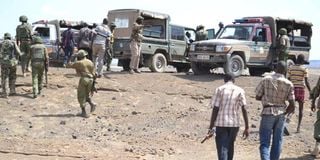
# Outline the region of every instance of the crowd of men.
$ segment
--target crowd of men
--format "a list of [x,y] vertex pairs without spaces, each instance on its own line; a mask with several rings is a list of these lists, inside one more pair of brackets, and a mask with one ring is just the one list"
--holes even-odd
[[[283,141],[283,134],[285,129],[286,117],[294,112],[295,108],[295,99],[299,104],[299,120],[296,132],[300,132],[301,123],[303,115],[303,106],[305,99],[305,86],[309,90],[312,101],[311,111],[316,111],[316,99],[320,94],[320,77],[316,86],[311,90],[308,80],[308,71],[304,65],[304,56],[299,54],[296,64],[287,69],[286,58],[290,44],[286,29],[280,29],[278,40],[278,62],[275,69],[275,72],[264,77],[255,89],[256,100],[261,101],[263,109],[262,110],[259,132],[260,138],[260,155],[261,159],[266,160],[272,159],[276,160],[280,158],[281,149]],[[95,88],[94,86],[96,78],[100,78],[103,74],[102,70],[105,63],[109,72],[112,59],[114,37],[113,33],[116,26],[113,22],[109,25],[108,19],[104,18],[101,24],[90,30],[85,22],[79,33],[79,37],[75,43],[70,25],[62,34],[62,47],[65,54],[63,66],[70,68],[74,68],[80,76],[77,92],[78,101],[80,105],[81,111],[81,116],[86,118],[90,116],[86,110],[86,103],[90,104],[90,113],[94,112],[97,105],[92,101],[91,96]],[[32,72],[32,81],[33,97],[36,98],[41,93],[43,81],[43,73],[48,71],[49,57],[42,40],[39,36],[33,35],[31,25],[27,22],[28,18],[22,15],[19,19],[21,24],[17,26],[16,33],[16,41],[12,41],[10,33],[4,33],[4,40],[0,52],[1,74],[2,97],[7,98],[12,95],[16,94],[15,86],[18,61],[20,59],[22,73],[25,77],[27,72]],[[241,110],[244,118],[245,128],[243,135],[246,139],[249,135],[249,126],[246,101],[245,92],[241,87],[235,85],[235,77],[230,73],[226,73],[224,80],[225,84],[217,88],[212,98],[211,105],[213,109],[208,134],[216,134],[216,143],[218,156],[219,160],[228,160],[233,159],[234,149],[234,145],[240,125],[239,111]],[[143,17],[139,16],[133,26],[131,37],[130,48],[131,51],[130,74],[140,73],[142,72],[138,69],[141,49],[141,43],[143,39]],[[320,149],[320,110],[318,110],[314,134],[316,140],[316,144],[312,154],[318,156]],[[207,36],[204,29],[201,25],[197,27],[196,40],[204,40]],[[74,47],[78,47],[77,62],[71,62],[71,57]],[[6,82],[9,78],[9,86],[10,90],[9,94],[7,93]],[[285,105],[288,100],[289,106]],[[189,39],[191,35],[186,35]]]

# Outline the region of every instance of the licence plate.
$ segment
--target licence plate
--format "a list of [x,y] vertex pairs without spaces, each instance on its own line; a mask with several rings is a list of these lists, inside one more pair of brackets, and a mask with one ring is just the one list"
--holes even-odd
[[208,55],[197,55],[197,59],[205,60],[209,60],[210,58],[210,56]]

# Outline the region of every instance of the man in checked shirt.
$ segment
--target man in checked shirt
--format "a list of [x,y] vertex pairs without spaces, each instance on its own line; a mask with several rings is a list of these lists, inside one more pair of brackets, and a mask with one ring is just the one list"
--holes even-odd
[[[260,145],[260,156],[262,160],[279,160],[281,151],[285,119],[285,115],[288,114],[293,113],[295,108],[294,86],[289,80],[285,78],[284,74],[286,73],[286,64],[284,61],[280,61],[276,67],[275,73],[271,75],[265,76],[262,80],[258,85],[255,91],[256,95],[256,100],[262,101],[263,109],[261,114],[260,129],[259,127]],[[271,151],[269,150],[271,138],[272,136],[272,140]],[[285,101],[289,101],[289,106],[286,105]]]
[[245,93],[243,89],[235,85],[234,75],[230,73],[227,73],[224,78],[225,84],[217,88],[213,97],[212,98],[211,105],[213,108],[209,130],[208,134],[212,133],[213,128],[216,127],[216,136],[215,138],[217,151],[219,160],[232,160],[234,152],[234,144],[240,125],[240,110],[241,108],[245,124],[245,129],[243,135],[245,139],[248,137],[249,133],[248,119],[246,107],[246,102]]

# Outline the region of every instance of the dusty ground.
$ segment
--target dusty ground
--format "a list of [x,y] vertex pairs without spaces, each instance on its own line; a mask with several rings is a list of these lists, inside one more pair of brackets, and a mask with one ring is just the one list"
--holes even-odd
[[[49,75],[49,84],[40,97],[32,100],[31,77],[18,77],[17,88],[19,95],[6,99],[0,98],[0,159],[111,159],[137,159],[202,160],[217,159],[214,140],[212,139],[203,144],[199,143],[207,132],[211,111],[208,105],[213,92],[216,87],[223,84],[223,77],[220,73],[202,76],[187,75],[183,73],[168,72],[164,73],[152,73],[147,71],[140,74],[130,75],[126,73],[118,72],[106,73],[105,77],[98,79],[98,93],[94,95],[93,100],[99,104],[95,113],[88,120],[77,116],[80,111],[76,97],[76,90],[78,79],[72,69],[57,68],[51,67]],[[251,134],[248,140],[243,140],[241,136],[243,129],[242,125],[236,144],[234,160],[252,160],[259,159],[259,141],[258,134],[261,106],[254,98],[254,90],[261,77],[242,76],[236,79],[236,84],[245,88],[249,111]],[[310,102],[306,102],[301,133],[295,133],[297,122],[297,115],[293,116],[289,129],[292,134],[286,137],[281,158],[285,160],[308,159],[314,159],[308,154],[314,145],[312,136],[315,114],[310,111]],[[312,70],[310,83],[314,86],[318,77],[316,70]]]

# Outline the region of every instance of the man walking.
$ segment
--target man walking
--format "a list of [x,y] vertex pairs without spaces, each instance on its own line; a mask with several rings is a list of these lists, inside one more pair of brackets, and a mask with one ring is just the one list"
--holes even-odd
[[[294,90],[292,82],[285,78],[284,74],[286,73],[286,63],[283,61],[279,61],[277,65],[274,74],[264,77],[261,82],[257,86],[255,91],[256,95],[256,99],[262,102],[263,107],[261,115],[260,127],[259,131],[260,141],[260,156],[262,160],[279,160],[282,146],[284,126],[285,120],[285,115],[288,114],[293,113],[295,108],[294,99]],[[269,148],[270,146],[271,136],[272,139],[271,152]],[[289,107],[286,106],[286,101],[289,101]]]
[[91,108],[90,112],[94,112],[96,107],[96,104],[92,102],[92,101],[89,94],[93,91],[95,75],[94,66],[92,62],[86,58],[87,54],[87,52],[83,50],[79,50],[77,54],[77,61],[73,63],[69,62],[67,65],[67,68],[74,68],[76,71],[80,76],[77,92],[78,101],[80,105],[81,111],[83,112],[79,115],[85,118],[88,118],[89,116],[86,111],[85,107],[87,102],[90,104]]
[[231,73],[226,73],[224,80],[225,84],[217,88],[213,97],[212,98],[211,105],[213,108],[210,124],[209,131],[208,135],[212,131],[213,127],[216,127],[216,146],[219,160],[232,160],[234,152],[234,144],[240,125],[240,110],[241,108],[245,124],[245,129],[242,135],[246,138],[248,137],[249,133],[248,117],[247,114],[245,93],[243,89],[235,85],[234,82],[235,82],[234,77]]
[[97,78],[99,78],[102,76],[103,72],[104,58],[106,50],[105,46],[106,40],[106,39],[110,37],[110,30],[108,26],[108,22],[107,18],[104,18],[102,24],[97,26],[95,30],[94,29],[93,47],[92,45],[93,53],[93,59],[94,67],[96,67]]
[[92,39],[91,41],[91,31],[92,33],[91,29],[88,28],[88,24],[85,22],[83,24],[83,28],[80,29],[79,33],[79,37],[77,42],[78,48],[78,50],[82,50],[80,49],[87,51],[88,55],[88,59],[91,60],[92,60],[92,56],[91,43]]
[[34,43],[31,47],[31,58],[32,74],[33,98],[37,98],[37,95],[41,94],[43,78],[43,75],[45,68],[49,63],[49,59],[46,47],[41,43],[43,43],[41,38],[39,37],[35,37]]
[[294,87],[295,100],[298,102],[299,106],[299,113],[297,130],[298,134],[300,131],[300,127],[303,115],[304,102],[305,98],[305,88],[306,86],[308,90],[310,93],[310,85],[308,79],[308,69],[303,65],[305,61],[305,59],[304,55],[299,55],[296,62],[298,62],[296,64],[289,67],[288,74],[288,79],[293,83]]
[[142,73],[141,72],[138,68],[139,68],[139,63],[141,51],[141,43],[143,39],[143,29],[144,25],[142,25],[143,23],[144,18],[141,16],[139,16],[136,20],[136,21],[133,25],[132,29],[130,47],[131,55],[130,68],[129,72],[130,74],[134,74],[134,72],[138,73]]
[[5,33],[4,36],[4,41],[2,42],[2,46],[0,52],[1,75],[2,97],[7,98],[8,96],[6,86],[6,82],[9,77],[9,85],[10,91],[9,95],[15,95],[16,93],[15,88],[16,76],[16,72],[18,61],[18,56],[20,55],[20,51],[17,45],[14,41],[11,40],[11,36],[9,33]]
[[32,26],[27,22],[28,20],[27,16],[23,15],[19,17],[19,22],[20,20],[21,24],[17,26],[16,31],[16,39],[17,43],[20,47],[21,55],[21,63],[22,73],[24,77],[26,76],[26,72],[30,72],[29,64],[30,62],[30,47],[32,43]]
[[70,25],[69,25],[67,30],[65,30],[62,34],[62,47],[64,51],[64,59],[63,66],[66,67],[66,65],[70,59],[73,53],[75,43],[73,38],[73,34],[74,34]]

